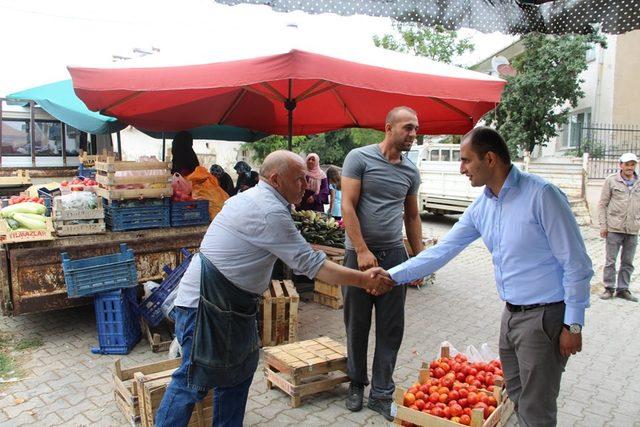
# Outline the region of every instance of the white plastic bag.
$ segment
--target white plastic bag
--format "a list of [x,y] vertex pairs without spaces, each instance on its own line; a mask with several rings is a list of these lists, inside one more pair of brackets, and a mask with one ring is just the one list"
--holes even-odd
[[175,359],[182,356],[182,350],[180,345],[177,339],[177,337],[175,337],[171,343],[169,348],[168,355],[168,359]]
[[155,289],[160,286],[160,284],[156,282],[152,281],[148,281],[143,284],[144,294],[143,300],[144,299],[148,298]]
[[[491,349],[487,343],[483,343],[479,349],[472,345],[467,346],[463,353],[471,363],[480,362],[488,363],[495,359],[499,359],[499,356],[493,351]],[[456,356],[459,352],[449,341],[443,341],[440,346],[438,352],[433,360],[437,359],[441,357],[443,347],[448,347],[450,356],[452,358]]]
[[161,310],[162,310],[164,315],[166,318],[170,318],[170,314],[174,307],[174,303],[177,295],[178,289],[177,285],[169,294],[161,306]]

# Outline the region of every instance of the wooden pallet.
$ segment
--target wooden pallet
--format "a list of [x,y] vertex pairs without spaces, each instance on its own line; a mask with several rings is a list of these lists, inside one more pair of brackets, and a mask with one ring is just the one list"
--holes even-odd
[[[159,378],[150,373],[146,375],[139,372],[135,372],[134,377],[139,395],[140,417],[140,422],[142,427],[154,427],[155,417],[163,396],[170,381],[170,377],[165,377]],[[208,427],[212,425],[213,413],[213,390],[211,390],[203,400],[195,404],[188,426]]]
[[299,407],[303,397],[315,394],[332,389],[342,383],[349,381],[346,371],[347,358],[345,346],[326,337],[279,346],[264,348],[265,374],[267,378],[267,386],[270,390],[275,386],[283,391],[291,397],[291,407]]
[[5,243],[14,243],[34,241],[54,240],[53,234],[54,228],[50,217],[45,217],[45,229],[39,230],[33,230],[15,231],[10,229],[6,221],[2,218],[0,218],[0,244]]
[[[171,174],[171,162],[148,161],[144,162],[128,161],[117,161],[114,157],[99,158],[95,163],[96,175],[96,181],[102,186],[96,190],[97,194],[109,200],[117,200],[143,198],[157,198],[170,197],[172,194],[172,187],[170,182]],[[119,176],[115,173],[126,171],[153,171],[157,174],[146,176]],[[125,189],[114,188],[119,185],[126,185],[128,184],[138,184],[145,185],[145,188]]]
[[114,157],[114,153],[110,153],[105,149],[103,149],[102,154],[98,155],[89,155],[86,151],[80,150],[78,158],[81,164],[86,167],[93,167],[98,160],[106,160],[109,156]]
[[345,249],[328,246],[324,245],[316,244],[311,244],[312,248],[317,251],[321,251],[325,253],[328,259],[332,261],[337,263],[342,264],[344,259]]
[[[394,404],[396,408],[396,412],[394,422],[397,424],[409,423],[416,426],[427,427],[460,427],[461,424],[404,406],[404,393],[407,391],[401,387],[396,387],[394,394]],[[498,403],[495,411],[485,420],[482,408],[476,408],[472,410],[471,421],[471,427],[501,427],[505,425],[515,409],[513,404],[500,389],[496,388],[493,394]]]
[[172,325],[169,324],[168,321],[164,320],[156,327],[149,327],[148,323],[141,317],[141,328],[144,335],[149,343],[151,350],[155,353],[168,351],[172,341],[173,341],[172,332]]
[[26,185],[31,185],[31,179],[28,170],[23,170],[21,169],[16,171],[16,176],[4,176],[0,177],[0,187],[14,187]]
[[316,279],[314,285],[314,302],[336,309],[340,309],[343,307],[342,286],[329,284],[318,279]]
[[174,359],[143,365],[136,366],[126,369],[122,369],[120,358],[115,361],[114,384],[114,395],[116,404],[129,423],[133,426],[140,421],[140,416],[139,393],[138,386],[133,376],[136,372],[156,378],[169,378],[175,369],[180,366],[181,359]]
[[[97,197],[97,209],[65,210],[62,206],[62,202],[59,197],[54,197],[53,201],[52,212],[56,234],[62,236],[96,234],[105,233],[106,231],[104,218],[105,216],[101,197]],[[96,222],[90,223],[73,224],[77,220],[93,220]]]
[[271,346],[295,342],[297,340],[298,328],[298,314],[299,296],[293,283],[291,280],[272,280],[268,290],[264,293],[259,315],[259,329],[261,341],[263,346]]

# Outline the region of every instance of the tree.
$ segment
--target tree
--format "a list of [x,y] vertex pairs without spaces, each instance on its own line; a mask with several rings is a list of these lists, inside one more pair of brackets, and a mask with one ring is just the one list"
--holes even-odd
[[393,29],[400,34],[399,40],[395,35],[387,34],[381,37],[374,35],[373,40],[376,46],[391,50],[430,58],[438,62],[451,63],[455,57],[463,54],[468,51],[472,53],[475,48],[474,44],[467,38],[459,38],[456,31],[446,30],[439,26],[434,28],[411,22],[407,23],[399,22],[393,22]]
[[557,131],[561,125],[567,122],[569,112],[584,95],[580,85],[585,81],[579,78],[580,74],[587,69],[586,53],[594,43],[606,47],[605,39],[600,35],[567,35],[558,37],[531,33],[523,37],[525,51],[513,60],[512,66],[518,73],[513,77],[506,76],[507,83],[499,106],[484,117],[489,125],[495,126],[506,140],[513,155],[517,156],[524,150],[532,152],[536,145],[545,146],[549,139],[557,135]]

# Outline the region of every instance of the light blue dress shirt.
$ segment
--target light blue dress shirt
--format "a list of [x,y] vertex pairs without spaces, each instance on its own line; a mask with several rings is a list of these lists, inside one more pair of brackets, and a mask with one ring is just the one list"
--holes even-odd
[[497,198],[487,187],[482,195],[477,198],[445,237],[437,245],[422,252],[415,257],[389,270],[392,279],[398,283],[405,283],[427,276],[447,263],[480,236],[492,255],[497,290],[501,299],[515,305],[524,305],[562,301],[566,302],[565,323],[584,325],[584,312],[589,305],[590,291],[590,280],[593,275],[592,264],[565,194],[555,186],[540,177],[520,171],[513,165]]
[[[287,201],[269,184],[261,180],[257,186],[228,199],[207,230],[200,247],[200,254],[206,256],[227,279],[243,290],[257,294],[261,294],[268,288],[275,261],[279,258],[297,274],[302,274],[311,278],[315,277],[326,259],[326,255],[320,251],[314,251],[296,228],[290,213]],[[194,256],[179,285],[175,305],[185,307],[197,307],[200,290],[200,279],[201,263],[198,256]]]

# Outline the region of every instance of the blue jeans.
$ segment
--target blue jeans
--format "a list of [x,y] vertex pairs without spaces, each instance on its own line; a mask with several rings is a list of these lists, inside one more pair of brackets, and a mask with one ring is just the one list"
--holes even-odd
[[[208,393],[208,389],[197,389],[187,384],[187,373],[191,359],[191,350],[197,309],[176,306],[173,311],[176,327],[176,336],[182,348],[182,361],[180,367],[173,373],[171,381],[165,393],[155,418],[155,426],[168,426],[175,427],[188,425],[195,403],[202,400]],[[214,413],[212,424],[217,427],[231,427],[242,426],[249,389],[253,377],[234,387],[215,387],[214,392],[214,399],[213,403]]]

